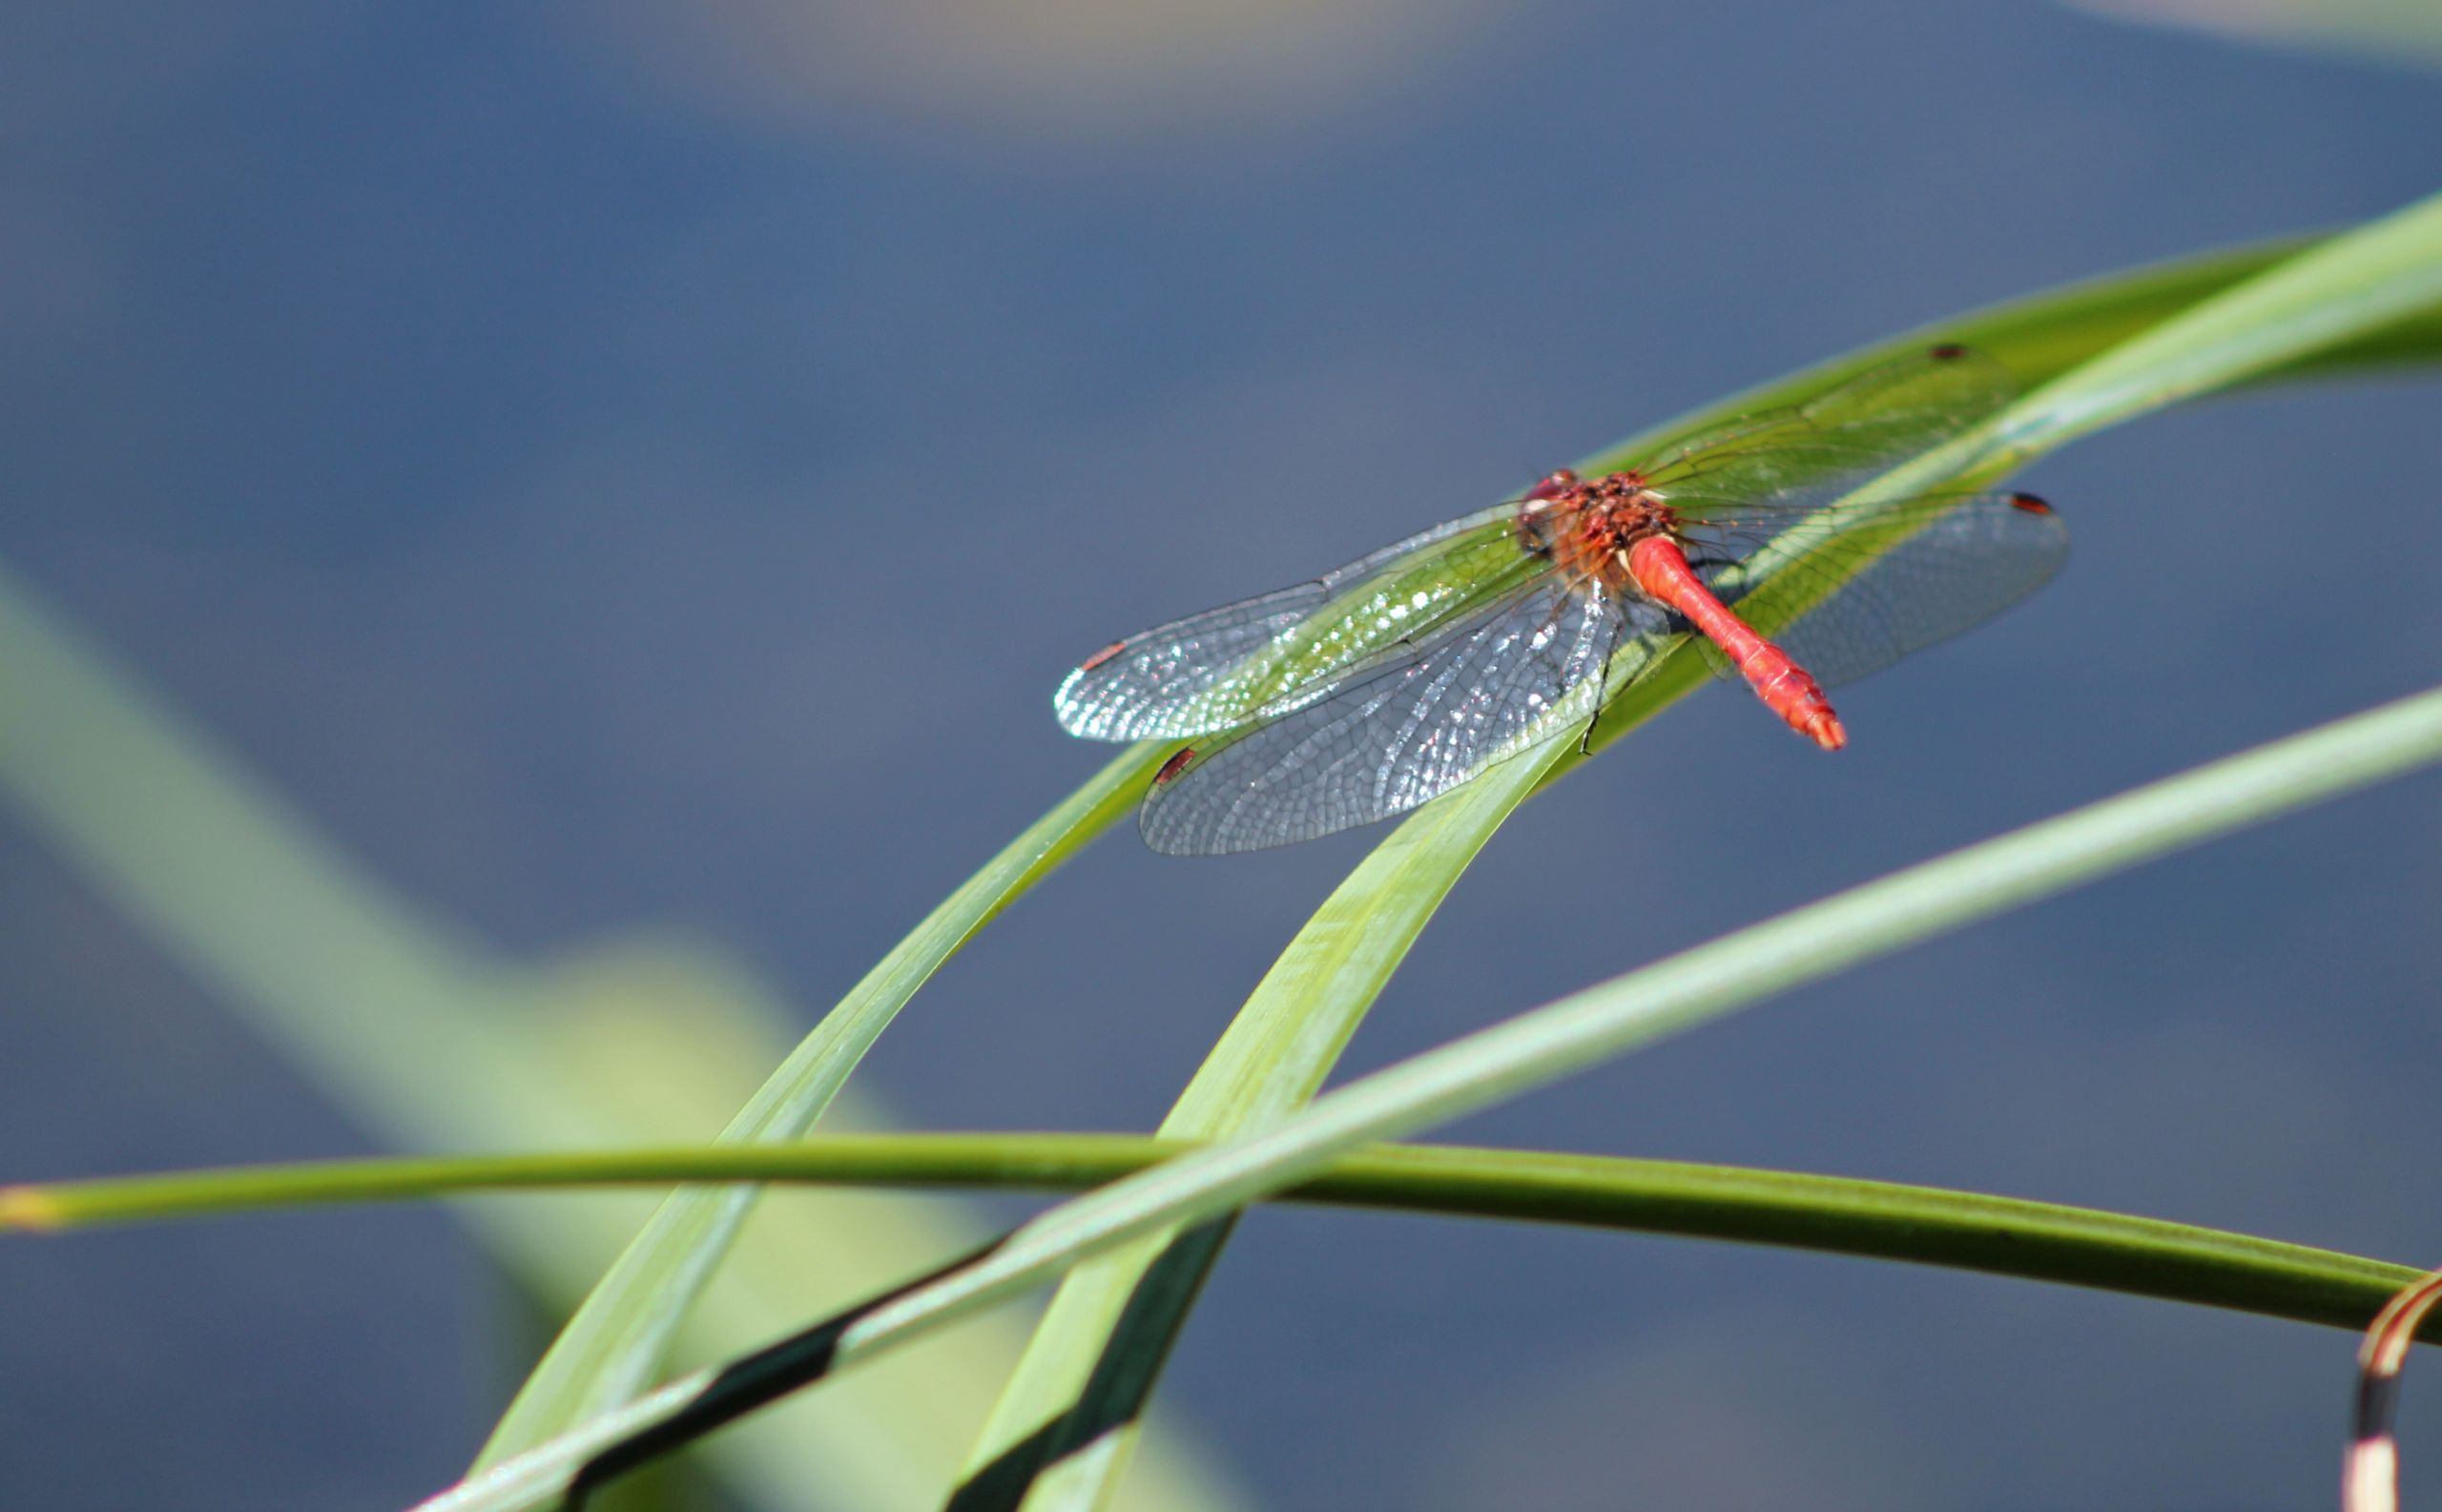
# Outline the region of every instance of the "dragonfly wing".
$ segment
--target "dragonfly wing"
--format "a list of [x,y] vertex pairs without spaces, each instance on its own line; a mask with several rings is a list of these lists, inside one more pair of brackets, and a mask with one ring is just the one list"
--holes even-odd
[[1063,728],[1075,736],[1118,741],[1184,736],[1233,722],[1226,709],[1212,709],[1215,683],[1313,613],[1330,595],[1320,580],[1228,605],[1140,632],[1120,643],[1115,652],[1073,670],[1055,692],[1055,710]]
[[1511,592],[1409,660],[1376,669],[1327,696],[1239,735],[1191,759],[1182,774],[1154,787],[1141,810],[1140,828],[1152,849],[1174,854],[1218,854],[1258,849],[1314,838],[1409,810],[1477,774],[1489,764],[1579,729],[1599,708],[1605,666],[1628,627],[1620,605],[1596,586],[1575,592],[1546,576]]
[[[1055,694],[1055,710],[1064,728],[1076,736],[1117,741],[1182,737],[1228,728],[1320,694],[1371,662],[1419,643],[1451,616],[1462,613],[1471,590],[1486,570],[1522,570],[1530,559],[1507,541],[1515,505],[1503,505],[1454,520],[1368,554],[1313,581],[1154,627],[1116,644],[1070,673]],[[1376,624],[1383,608],[1367,602],[1371,589],[1445,577],[1448,589],[1426,607],[1408,604],[1418,587],[1401,595],[1399,625],[1387,631]]]
[[1643,470],[1651,486],[1688,521],[1731,520],[1797,514],[1834,501],[1873,477],[1959,435],[2007,403],[2016,394],[2015,381],[1997,362],[1969,348],[1944,345],[1881,364],[1799,406],[1757,414],[1689,441]]
[[[1833,513],[1814,518],[1827,534],[1805,554],[1793,556],[1769,578],[1748,579],[1753,559],[1712,576],[1715,591],[1744,614],[1782,593],[1813,603],[1770,637],[1826,686],[1855,680],[1916,651],[1961,633],[2032,594],[2059,572],[2068,550],[2067,531],[2058,513],[2027,494],[1995,494],[1913,501],[1894,509],[1862,510],[1852,527]],[[1707,645],[1717,673],[1737,675]]]

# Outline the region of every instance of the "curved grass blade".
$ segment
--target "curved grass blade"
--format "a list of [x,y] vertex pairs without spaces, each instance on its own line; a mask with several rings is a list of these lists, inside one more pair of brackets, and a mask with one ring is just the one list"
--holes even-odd
[[[1883,343],[1686,416],[1587,462],[1588,469],[1749,410],[1794,402],[1896,354],[1938,338],[1967,341],[2001,360],[2027,382],[2042,381],[2319,242],[2308,238],[2287,238],[2184,259],[2014,301]],[[640,1236],[622,1262],[629,1305],[586,1309],[582,1345],[564,1334],[551,1406],[545,1405],[531,1384],[521,1396],[518,1428],[496,1433],[485,1460],[580,1420],[585,1403],[616,1399],[628,1383],[644,1379],[659,1362],[670,1318],[682,1313],[727,1246],[732,1225],[669,1223]],[[2428,310],[2297,360],[2291,371],[2346,372],[2368,366],[2430,362],[2442,352],[2442,310]],[[926,972],[1012,893],[971,901],[963,927],[922,928],[889,958],[905,975]],[[1666,667],[1607,714],[1596,742],[1604,744],[1705,676],[1690,666]],[[1090,803],[1095,830],[1108,824],[1100,798],[1133,797],[1124,784]],[[1100,778],[1064,807],[1073,807],[1101,786]],[[1576,758],[1571,749],[1554,766],[1564,771]],[[791,1080],[797,1056],[774,1080]],[[569,1358],[577,1353],[590,1364],[576,1368]],[[657,1287],[641,1284],[647,1274],[660,1277]],[[834,1012],[851,1011],[855,996]],[[820,1108],[803,1108],[808,1122]]]
[[[1270,1200],[1308,1205],[1540,1223],[1759,1244],[1966,1270],[2223,1308],[2337,1327],[2358,1328],[2418,1277],[2412,1268],[2288,1243],[2110,1212],[1918,1186],[1787,1171],[1568,1153],[1428,1145],[1374,1145],[1354,1150]],[[1009,1191],[1077,1191],[1130,1174],[1198,1147],[1177,1140],[1109,1134],[927,1133],[816,1136],[787,1147],[687,1147],[438,1160],[328,1161],[0,1188],[0,1228],[45,1234],[88,1227],[324,1204],[412,1200],[490,1191],[718,1181]],[[2392,1328],[2374,1358],[2393,1370],[2411,1329]]]
[[2081,364],[2015,404],[1991,455],[1978,461],[1977,470],[2006,471],[2082,435],[2140,414],[2279,370],[2337,343],[2442,304],[2442,196],[2435,196],[2306,251]]
[[[1500,1102],[1775,994],[2177,850],[2442,761],[2442,689],[2326,725],[1916,865],[1669,958],[1433,1049],[1318,1097],[1305,1109],[1265,1131],[1186,1154],[1056,1208],[921,1286],[877,1301],[755,1357],[758,1367],[794,1354],[797,1385],[838,1372],[1049,1279],[1080,1259],[1138,1237],[1225,1214],[1313,1174],[1367,1141],[1397,1137]],[[563,1492],[597,1456],[682,1420],[729,1373],[698,1371],[423,1503],[426,1512],[501,1512],[536,1505]],[[767,1375],[755,1389],[776,1395],[782,1385]]]
[[[1120,756],[961,886],[879,963],[802,1041],[719,1136],[723,1143],[769,1143],[796,1139],[820,1116],[865,1050],[933,971],[1010,902],[1130,810],[1165,752],[1160,747],[1139,746]],[[579,1308],[522,1388],[475,1461],[480,1469],[632,1396],[656,1367],[680,1319],[730,1246],[757,1196],[752,1188],[681,1190],[669,1196]]]
[[[2008,343],[2019,328],[2007,309],[1857,354],[1624,444],[1580,466],[1587,474],[1639,465],[1688,435],[1732,415],[1809,398],[1932,338],[1978,344],[2027,377],[2052,380],[1983,426],[1859,490],[1852,499],[1887,499],[1932,487],[1980,487],[2041,452],[2101,425],[2270,370],[2442,305],[2442,197],[2310,249],[2060,372],[2046,371],[2059,346],[2030,354]],[[1105,1504],[1127,1458],[1128,1436],[1196,1290],[1154,1264],[1156,1249],[1142,1242],[1086,1267],[1064,1284],[969,1466],[968,1493],[953,1500],[953,1512],[1083,1512]],[[1615,674],[1615,684],[1634,683],[1611,702],[1589,741],[1561,745],[1537,764],[1544,781],[1558,778],[1595,746],[1612,741],[1705,680],[1693,640]],[[1811,607],[1834,580],[1829,573],[1771,572],[1774,559],[1798,563],[1809,542],[1796,531],[1754,564],[1763,584],[1741,601],[1741,614],[1769,636]],[[1402,930],[1402,952],[1480,845],[1450,847],[1420,889],[1421,908],[1359,872],[1334,898],[1345,907],[1379,909],[1381,930]],[[1320,1023],[1354,1025],[1387,980],[1298,979],[1288,968],[1305,941],[1301,934],[1266,984],[1286,983]],[[1524,793],[1486,777],[1438,801],[1462,806],[1486,837]],[[1137,1383],[1138,1400],[1098,1404],[1076,1399],[1091,1380],[1115,1374]],[[1132,1332],[1112,1333],[1136,1288],[1173,1296],[1177,1311],[1127,1309]],[[1223,1234],[1197,1245],[1197,1275],[1216,1258]],[[1023,1458],[1034,1461],[1031,1483],[1015,1474]]]
[[[1210,1141],[1270,1126],[1311,1099],[1460,870],[1451,859],[1475,855],[1539,778],[1550,750],[1502,764],[1398,826],[1327,900],[1266,975],[1159,1128],[1163,1137]],[[1171,1234],[1152,1235],[1081,1267],[1063,1286],[984,1429],[951,1504],[962,1511],[1006,1503],[1046,1467],[1088,1453],[1114,1471],[1130,1451],[1139,1416],[1186,1310],[1227,1235],[1227,1223],[1203,1230],[1171,1252]]]
[[[2006,348],[1995,354],[2038,386],[1984,426],[1859,490],[1852,498],[1893,499],[1930,487],[1978,488],[2086,433],[2216,390],[2292,377],[2328,376],[2359,362],[2377,368],[2404,362],[2442,333],[2442,196],[2434,196],[2345,235],[2302,246],[2294,258],[2269,265],[2067,368],[2023,362]],[[1633,686],[1615,694],[1585,751],[1565,752],[1545,776],[1547,784],[1707,679],[1700,655],[1684,644],[1656,659]],[[1768,587],[1741,601],[1741,614],[1769,635],[1810,605],[1805,573],[1785,573],[1783,588]],[[1625,466],[1655,447],[1648,436],[1625,443],[1584,465],[1588,468]],[[2008,327],[1977,333],[1973,321],[1960,325],[1957,338],[1976,343],[2008,337]],[[1851,358],[1811,373],[1844,377],[1862,364]]]

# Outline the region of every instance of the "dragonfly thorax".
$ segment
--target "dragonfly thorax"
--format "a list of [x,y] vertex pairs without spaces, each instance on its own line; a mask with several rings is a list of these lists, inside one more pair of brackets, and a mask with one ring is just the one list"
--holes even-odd
[[1573,587],[1599,582],[1615,591],[1630,587],[1629,550],[1638,541],[1677,530],[1677,516],[1641,472],[1618,471],[1586,482],[1564,468],[1550,475],[1521,498],[1515,528],[1521,549],[1551,561]]

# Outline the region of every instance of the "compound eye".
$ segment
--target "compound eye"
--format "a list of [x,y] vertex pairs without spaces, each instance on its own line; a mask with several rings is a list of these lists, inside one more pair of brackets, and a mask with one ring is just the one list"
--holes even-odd
[[1577,487],[1580,480],[1574,470],[1562,468],[1548,474],[1521,495],[1521,502],[1540,502],[1552,500]]

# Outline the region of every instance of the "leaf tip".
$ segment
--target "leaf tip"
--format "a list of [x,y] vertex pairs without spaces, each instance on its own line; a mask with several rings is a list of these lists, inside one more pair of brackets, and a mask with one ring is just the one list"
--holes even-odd
[[66,1209],[56,1198],[40,1188],[21,1186],[0,1188],[0,1231],[37,1232],[55,1232],[69,1226]]

